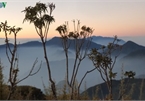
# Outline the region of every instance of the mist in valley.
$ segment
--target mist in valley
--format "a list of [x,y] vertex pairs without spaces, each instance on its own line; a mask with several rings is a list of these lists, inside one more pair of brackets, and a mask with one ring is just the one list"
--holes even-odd
[[[33,72],[37,71],[40,65],[41,61],[42,61],[42,65],[40,71],[35,75],[30,77],[19,84],[20,85],[29,85],[37,87],[42,89],[43,90],[44,89],[42,81],[43,82],[47,88],[49,86],[48,77],[48,73],[45,61],[44,59],[43,48],[42,46],[35,46],[33,47],[20,45],[18,48],[19,69],[18,79],[20,79],[26,76],[29,72],[36,58],[38,58],[38,62]],[[122,68],[124,72],[125,71],[132,71],[136,72],[136,77],[140,75],[144,74],[145,66],[145,56],[144,52],[141,56],[137,54],[142,52],[136,52],[135,51],[137,50],[131,51],[128,50],[128,52],[121,52],[117,59],[116,63],[114,67],[113,72],[117,72],[117,77],[114,79],[121,79],[122,73]],[[48,58],[50,62],[50,66],[52,71],[52,76],[54,80],[56,83],[57,84],[65,79],[66,73],[66,66],[65,55],[62,47],[55,46],[53,45],[49,45],[48,47],[47,45]],[[103,82],[98,71],[96,70],[91,73],[87,75],[81,87],[81,91],[85,90],[84,89],[85,81],[86,83],[87,88],[88,88],[97,84],[99,84]],[[77,81],[80,82],[80,81],[86,72],[94,68],[92,61],[87,57],[82,61],[77,77]],[[4,75],[6,79],[4,80],[8,80],[9,70],[9,66],[7,57],[5,52],[5,48],[1,48],[0,51],[1,60],[3,64],[4,68]],[[75,54],[73,49],[70,49],[68,53],[69,53],[69,73],[70,73],[69,77],[71,77],[72,69],[74,62],[74,58]],[[112,60],[114,57],[115,56],[112,56]],[[135,53],[136,54],[132,53],[133,52],[135,52]]]

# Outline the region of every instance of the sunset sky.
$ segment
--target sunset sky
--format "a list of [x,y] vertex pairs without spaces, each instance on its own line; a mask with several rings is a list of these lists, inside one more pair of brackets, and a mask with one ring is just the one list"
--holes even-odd
[[[33,24],[29,24],[28,22],[22,23],[22,22],[24,18],[25,14],[20,12],[26,8],[24,7],[33,6],[38,2],[40,1],[44,3],[53,2],[56,6],[55,11],[54,9],[53,15],[55,19],[55,22],[51,24],[51,25],[48,37],[59,36],[58,32],[55,31],[56,27],[62,24],[66,21],[70,21],[69,22],[70,27],[73,23],[72,22],[73,19],[77,19],[81,21],[81,25],[84,25],[89,26],[95,29],[94,34],[94,35],[101,36],[108,36],[112,37],[112,36],[116,35],[119,37],[128,37],[133,36],[131,37],[145,36],[145,0],[22,0],[24,1],[16,0],[6,0],[7,4],[5,8],[0,8],[0,22],[5,22],[3,21],[7,20],[9,25],[12,26],[14,25],[23,28],[23,30],[19,32],[18,37],[21,38],[38,38],[38,35],[37,35],[34,27]],[[4,37],[4,34],[0,33],[0,37]],[[0,2],[4,2],[4,0],[0,0]]]

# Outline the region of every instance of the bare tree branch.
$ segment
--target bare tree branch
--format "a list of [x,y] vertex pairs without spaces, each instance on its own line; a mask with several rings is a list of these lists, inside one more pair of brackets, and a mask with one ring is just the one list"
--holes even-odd
[[87,75],[87,74],[92,72],[97,69],[95,68],[97,67],[93,68],[92,70],[87,71],[81,80],[78,87],[79,89],[83,81]]
[[40,70],[42,66],[42,60],[41,63],[37,71],[33,73],[32,73],[38,61],[37,59],[39,58],[37,58],[34,62],[32,67],[28,75],[15,83],[17,84],[23,81],[29,77],[30,76],[32,76],[38,73]]

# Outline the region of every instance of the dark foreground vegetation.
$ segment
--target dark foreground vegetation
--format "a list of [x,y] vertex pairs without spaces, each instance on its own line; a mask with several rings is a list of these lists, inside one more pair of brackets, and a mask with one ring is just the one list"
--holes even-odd
[[[12,94],[11,99],[12,100],[46,100],[45,93],[44,95],[42,91],[40,91],[42,90],[35,87],[29,86],[17,86],[14,93]],[[11,87],[4,85],[3,88],[0,93],[1,93],[0,98],[2,100],[6,100],[9,93],[7,92],[9,92],[9,88]]]
[[[123,83],[120,83],[123,81],[119,80],[113,80],[113,99],[116,100],[120,99],[121,95],[121,92],[123,92],[122,98],[125,100],[144,100],[145,98],[144,93],[145,95],[145,86],[143,82],[143,79],[124,79]],[[47,90],[47,93],[41,91],[41,89],[35,87],[29,86],[17,86],[16,89],[11,98],[11,100],[54,100],[51,98],[53,98],[51,94],[50,90]],[[106,98],[109,93],[107,86],[105,83],[102,83],[89,88],[84,91],[79,95],[81,95],[80,100],[98,100]],[[2,100],[6,100],[8,95],[9,90],[9,86],[3,85],[3,87],[1,86],[3,89],[0,89],[0,99]],[[63,88],[63,93],[59,94],[58,95],[58,99],[61,100],[69,100],[70,94],[68,93],[67,92],[65,88]]]

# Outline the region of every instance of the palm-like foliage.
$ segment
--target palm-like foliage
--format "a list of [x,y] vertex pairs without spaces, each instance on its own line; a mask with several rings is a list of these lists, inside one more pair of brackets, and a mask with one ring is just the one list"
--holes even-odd
[[[55,8],[55,5],[52,3],[47,6],[46,4],[38,2],[39,3],[35,3],[37,4],[33,7],[30,6],[25,8],[25,10],[21,11],[25,13],[25,17],[23,21],[23,24],[26,20],[27,21],[31,23],[35,23],[34,24],[38,29],[42,29],[43,27],[48,29],[48,25],[46,24],[50,24],[50,23],[55,21],[56,20],[52,17],[54,16],[51,16],[52,12]],[[50,11],[50,14],[47,14],[48,12],[47,8],[49,7]]]
[[[77,82],[78,84],[77,86],[75,85],[76,83],[77,75],[80,68],[80,65],[83,60],[84,60],[87,55],[87,53],[90,47],[91,41],[91,37],[90,37],[92,34],[94,30],[92,28],[84,26],[80,27],[80,23],[79,19],[77,22],[77,26],[74,19],[73,22],[74,26],[74,30],[73,31],[69,31],[69,27],[68,22],[65,22],[65,24],[61,25],[56,28],[56,31],[58,31],[60,35],[61,36],[63,49],[65,53],[66,61],[66,72],[67,86],[68,84],[71,90],[71,98],[69,99],[76,99],[76,95],[78,100],[80,97],[79,93],[80,91],[80,87],[83,81],[87,74],[92,72],[92,71],[96,69],[94,69],[86,72],[82,78],[80,82]],[[68,58],[69,56],[68,51],[72,44],[73,47],[74,45],[75,55],[75,60],[73,64],[73,69],[70,73],[69,71]],[[71,78],[69,78],[69,75],[71,75]],[[74,41],[71,41],[72,40]]]
[[80,39],[86,38],[90,36],[93,32],[95,30],[91,29],[93,28],[87,27],[85,25],[81,27],[81,31],[80,32],[78,31],[74,31],[68,32],[68,28],[66,24],[65,24],[58,26],[56,29],[56,31],[58,31],[62,38],[67,38]]
[[3,31],[6,33],[4,34],[9,34],[13,33],[16,34],[21,30],[23,29],[19,27],[15,28],[15,26],[12,27],[7,25],[7,21],[4,22],[6,23],[1,22],[0,27],[0,32]]
[[[48,32],[50,24],[50,23],[55,21],[52,15],[51,15],[54,9],[55,9],[55,5],[52,3],[48,4],[48,6],[45,4],[38,2],[39,3],[35,3],[37,4],[33,7],[30,6],[25,8],[25,10],[21,11],[25,13],[25,17],[23,21],[23,22],[27,21],[34,24],[37,34],[39,35],[42,42],[43,47],[44,51],[44,57],[46,61],[48,72],[49,78],[50,83],[51,81],[51,91],[52,89],[54,99],[57,99],[56,90],[55,83],[52,78],[51,71],[48,58],[47,55],[46,44]],[[47,9],[49,6],[49,13],[48,15],[48,11]]]

